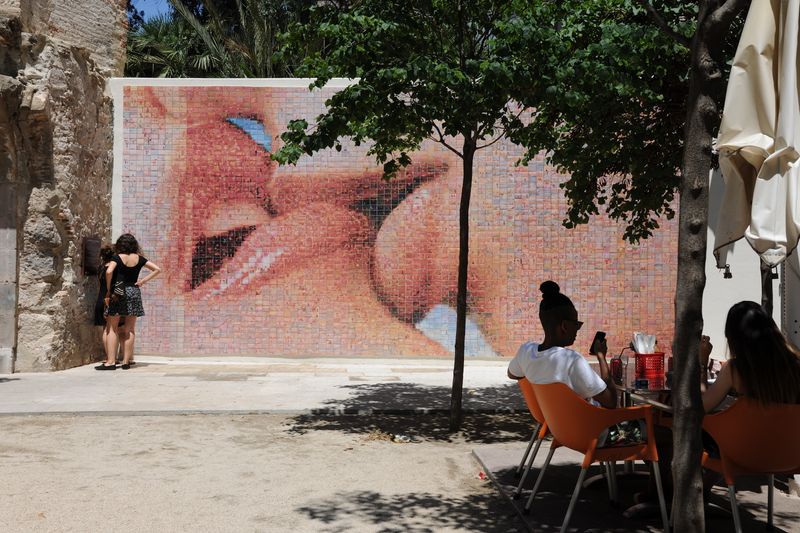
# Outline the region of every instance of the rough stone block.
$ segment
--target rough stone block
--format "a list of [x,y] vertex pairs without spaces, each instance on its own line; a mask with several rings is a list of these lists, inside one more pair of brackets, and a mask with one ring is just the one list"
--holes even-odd
[[52,369],[50,361],[53,355],[59,353],[61,346],[57,346],[56,339],[61,338],[57,329],[58,324],[52,315],[26,313],[20,315],[18,319],[17,352],[17,371],[40,371]]
[[9,15],[18,15],[20,12],[20,0],[0,0],[0,14]]
[[57,269],[56,258],[39,252],[34,252],[23,256],[20,267],[20,283],[39,282],[37,281],[55,282],[59,277],[59,273]]

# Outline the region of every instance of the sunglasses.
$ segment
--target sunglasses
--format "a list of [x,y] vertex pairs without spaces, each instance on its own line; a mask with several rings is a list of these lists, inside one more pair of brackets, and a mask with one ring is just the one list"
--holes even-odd
[[576,325],[576,329],[579,330],[580,330],[584,323],[583,321],[580,321],[576,319],[564,319],[564,321],[566,321],[574,323]]

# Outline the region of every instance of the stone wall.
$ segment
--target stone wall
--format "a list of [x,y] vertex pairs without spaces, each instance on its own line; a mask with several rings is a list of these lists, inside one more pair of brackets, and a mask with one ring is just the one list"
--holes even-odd
[[14,371],[43,371],[65,368],[94,360],[100,349],[98,335],[90,321],[98,284],[93,277],[83,276],[82,243],[86,236],[110,237],[110,196],[112,165],[112,101],[105,91],[107,78],[122,73],[126,27],[125,0],[0,0],[0,201],[0,372],[9,371],[12,360]]

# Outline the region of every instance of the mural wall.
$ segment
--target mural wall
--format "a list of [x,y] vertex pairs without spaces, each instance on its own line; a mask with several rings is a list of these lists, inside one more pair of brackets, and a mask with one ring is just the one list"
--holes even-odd
[[[129,231],[138,237],[146,256],[164,269],[164,275],[143,288],[146,315],[137,326],[138,353],[209,355],[445,357],[453,352],[461,160],[434,142],[413,156],[414,164],[395,180],[386,183],[363,147],[351,146],[302,160],[297,166],[280,167],[268,157],[280,144],[279,134],[291,118],[315,118],[334,89],[309,93],[306,81],[292,81],[293,86],[211,85],[207,82],[179,80],[145,85],[133,80],[116,80],[114,237]],[[514,167],[520,149],[502,141],[477,155],[471,214],[468,356],[512,356],[521,342],[542,335],[537,316],[540,282],[554,279],[576,304],[584,325],[575,347],[585,352],[596,328],[607,331],[612,352],[627,344],[633,330],[657,334],[661,348],[671,346],[677,234],[675,222],[665,222],[659,235],[638,247],[621,242],[622,227],[602,217],[573,231],[560,225],[566,205],[558,185],[565,178],[544,164],[542,156],[527,167]]]

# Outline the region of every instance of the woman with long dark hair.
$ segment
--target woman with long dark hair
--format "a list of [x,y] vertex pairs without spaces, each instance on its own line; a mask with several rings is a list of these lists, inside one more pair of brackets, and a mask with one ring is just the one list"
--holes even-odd
[[[703,394],[704,407],[707,412],[717,407],[729,393],[747,397],[763,404],[800,404],[800,352],[788,342],[770,315],[757,302],[743,301],[734,305],[728,312],[725,327],[725,332],[731,357],[723,364],[715,382],[706,388]],[[701,383],[705,386],[708,361],[712,346],[707,336],[701,340],[701,367],[704,373]]]
[[[119,343],[119,322],[121,317],[125,317],[125,330],[126,336],[122,343],[123,351],[122,369],[128,369],[133,355],[136,332],[135,328],[137,318],[144,315],[143,305],[140,287],[161,273],[161,269],[141,255],[139,245],[134,236],[126,233],[120,236],[115,245],[116,254],[108,264],[105,272],[106,288],[105,302],[108,307],[108,320],[110,328],[107,338],[106,354],[107,358],[105,363],[96,367],[97,370],[116,370],[115,356]],[[143,267],[152,271],[139,281],[138,277]]]
[[[95,326],[100,326],[103,328],[102,337],[103,348],[107,361],[113,359],[117,355],[109,356],[107,352],[108,346],[107,340],[111,327],[107,315],[108,309],[106,303],[106,270],[114,255],[114,247],[110,244],[105,244],[101,247],[99,255],[102,267],[98,274],[98,295],[95,306],[93,322]],[[118,328],[120,339],[124,339],[124,328],[121,321]],[[115,278],[112,278],[112,285]]]

